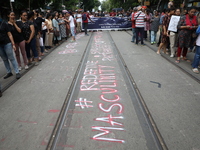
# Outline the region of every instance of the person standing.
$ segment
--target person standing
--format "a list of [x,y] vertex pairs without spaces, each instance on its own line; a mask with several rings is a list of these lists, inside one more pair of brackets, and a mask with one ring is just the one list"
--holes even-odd
[[65,23],[64,17],[62,13],[59,13],[59,17],[58,20],[60,29],[61,37],[63,40],[65,37],[65,40],[67,36],[66,31],[66,21]]
[[36,37],[34,21],[34,13],[32,11],[27,14],[27,12],[26,11],[22,11],[21,16],[21,21],[22,27],[21,25],[22,34],[25,40],[25,44],[26,52],[29,63],[30,64],[32,60],[31,57],[30,49],[31,51],[32,49],[33,57],[34,55],[35,65],[39,65],[38,58],[38,53],[36,49]]
[[[171,54],[170,56],[171,58],[175,56],[175,42],[177,42],[177,32],[169,31],[167,31],[167,33],[169,37],[170,46]],[[180,11],[181,11],[178,7],[175,11],[175,15],[177,16],[180,16]]]
[[34,14],[34,22],[37,26],[36,41],[36,48],[39,56],[38,59],[41,60],[41,57],[44,52],[44,50],[43,45],[41,48],[40,43],[40,39],[42,36],[42,23],[45,22],[45,18],[44,20],[41,16],[40,18],[40,14],[38,10],[33,10]]
[[48,13],[46,17],[47,26],[47,30],[45,38],[45,48],[47,49],[51,49],[51,48],[53,44],[52,45],[53,39],[53,34],[54,36],[53,29],[52,18],[52,14],[50,13]]
[[83,25],[86,37],[87,36],[90,36],[87,34],[88,24],[88,19],[92,22],[93,22],[90,17],[86,10],[85,10],[83,14],[82,15]]
[[158,21],[160,21],[160,17],[157,10],[155,10],[154,13],[154,15],[151,20],[151,28],[150,26],[151,34],[151,39],[150,37],[151,41],[151,45],[155,44],[156,42],[157,33],[159,29],[160,22]]
[[148,36],[148,31],[149,33],[149,40],[152,41],[150,40],[151,36],[151,29],[150,31],[151,24],[152,14],[151,14],[149,9],[147,9],[145,10],[146,14],[146,18],[145,25],[144,31],[145,29],[144,34],[144,39],[147,40]]
[[115,17],[116,15],[116,13],[113,9],[111,13],[110,11],[110,17]]
[[196,32],[198,35],[196,42],[196,49],[194,59],[192,65],[193,69],[192,70],[193,72],[198,74],[199,72],[198,68],[200,63],[200,22],[198,28]]
[[144,31],[144,24],[146,20],[146,16],[142,11],[141,12],[142,8],[141,6],[138,6],[138,11],[134,16],[135,21],[135,25],[136,29],[135,27],[136,37],[136,44],[138,44],[139,40],[139,36],[140,34],[141,44],[141,45],[145,45],[143,41]]
[[133,34],[131,43],[132,41],[134,44],[136,36],[135,29],[135,21],[134,17],[137,12],[137,8],[135,6],[133,9],[132,18],[131,16],[132,26],[132,32]]
[[58,19],[58,12],[54,12],[53,17],[52,15],[53,20],[52,21],[54,32],[54,44],[57,45],[58,45],[61,40],[61,36],[60,31]]
[[78,13],[76,17],[77,25],[77,33],[80,33],[82,30],[82,15],[80,11],[78,11]]
[[67,22],[68,22],[70,26],[70,30],[72,35],[72,39],[71,42],[74,42],[75,40],[75,26],[74,19],[70,13],[71,12],[67,12],[66,14],[68,18]]
[[16,49],[12,34],[11,33],[6,22],[2,20],[1,22],[0,20],[0,55],[4,63],[5,67],[7,71],[7,73],[5,77],[4,75],[4,79],[6,79],[13,75],[12,72],[9,61],[9,59],[13,67],[16,74],[16,79],[19,79],[21,76],[19,72],[18,65],[13,53],[13,50],[16,51]]
[[[22,34],[21,35],[21,31],[22,33],[20,23],[15,21],[15,13],[11,11],[7,14],[9,19],[8,24],[9,30],[11,31],[15,44],[16,49],[15,53],[18,64],[18,67],[19,71],[22,69],[20,56],[20,51],[21,51],[22,56],[25,67],[25,69],[26,69],[30,68],[28,66],[28,62],[26,54],[25,45],[25,41]],[[20,50],[19,49],[20,47]]]
[[194,33],[198,26],[197,17],[193,14],[195,14],[196,8],[194,7],[190,7],[188,10],[188,14],[185,14],[187,15],[181,17],[178,26],[178,40],[177,44],[178,48],[177,53],[177,60],[174,62],[179,63],[180,63],[180,58],[182,52],[183,60],[190,62],[186,57],[188,49],[190,45],[192,37],[193,32]]
[[170,8],[169,11],[170,12],[166,15],[165,16],[163,19],[162,26],[162,33],[161,42],[158,48],[157,55],[158,53],[159,55],[162,48],[165,50],[163,50],[165,54],[169,54],[168,53],[166,50],[167,46],[169,43],[169,38],[167,33],[169,24],[171,17],[175,12],[175,8]]

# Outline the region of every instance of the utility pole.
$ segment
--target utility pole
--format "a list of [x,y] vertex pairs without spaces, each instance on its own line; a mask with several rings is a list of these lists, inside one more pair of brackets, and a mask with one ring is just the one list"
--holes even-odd
[[161,1],[162,0],[159,0],[159,2],[157,6],[157,11],[160,5]]
[[10,3],[11,11],[13,11],[13,7],[12,2],[14,2],[14,0],[10,0]]

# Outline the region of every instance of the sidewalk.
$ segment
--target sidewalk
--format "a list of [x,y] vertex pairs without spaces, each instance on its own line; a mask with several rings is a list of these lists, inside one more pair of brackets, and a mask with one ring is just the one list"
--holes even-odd
[[[177,58],[178,57],[170,58],[170,54],[166,54],[162,53],[162,50],[161,52],[161,57],[165,58],[167,60],[174,65],[181,69],[185,72],[194,77],[195,78],[197,79],[195,80],[199,80],[198,82],[200,83],[200,74],[196,74],[192,71],[192,67],[191,64],[193,60],[194,58],[195,53],[193,52],[191,52],[187,53],[187,57],[191,62],[187,62],[183,60],[182,59],[178,65],[176,62],[175,62]],[[146,45],[148,47],[154,51],[156,53],[158,49],[157,44],[151,45],[152,44],[148,41],[144,41],[144,42]],[[160,33],[158,31],[157,38],[157,42],[159,39]],[[131,31],[127,31],[131,34],[132,36],[132,32]],[[162,69],[162,66],[161,66],[157,69]],[[130,35],[130,39],[131,41],[131,37]]]

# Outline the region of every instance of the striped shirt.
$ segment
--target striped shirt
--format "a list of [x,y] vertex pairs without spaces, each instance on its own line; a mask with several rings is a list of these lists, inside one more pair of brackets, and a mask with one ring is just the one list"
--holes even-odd
[[136,27],[140,27],[140,28],[144,27],[144,21],[145,23],[144,19],[146,18],[146,15],[141,11],[140,11],[136,13],[134,17],[135,21],[135,23]]

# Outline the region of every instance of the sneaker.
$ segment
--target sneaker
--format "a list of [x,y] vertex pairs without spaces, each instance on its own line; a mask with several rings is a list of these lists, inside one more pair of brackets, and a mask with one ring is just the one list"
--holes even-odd
[[134,43],[134,41],[130,41],[133,43]]
[[153,43],[156,44],[155,40]]
[[28,70],[29,68],[27,64],[25,67],[25,70]]
[[22,69],[23,68],[19,67],[18,70],[21,71]]
[[39,62],[35,62],[35,66],[38,66],[39,64]]
[[45,50],[45,53],[48,53],[48,50]]
[[143,44],[140,45],[145,46],[147,45],[143,43]]
[[175,55],[171,54],[170,57],[173,58],[174,56]]
[[85,34],[85,36],[89,36],[89,34]]
[[38,57],[38,60],[41,61],[43,59],[40,57]]
[[151,46],[152,45],[155,43],[151,42]]
[[21,74],[19,73],[16,74],[16,79],[20,79],[21,78]]
[[7,73],[6,77],[5,75],[4,78],[5,79],[6,79],[13,75],[12,73]]
[[199,70],[197,68],[193,68],[192,71],[197,74],[199,74]]

